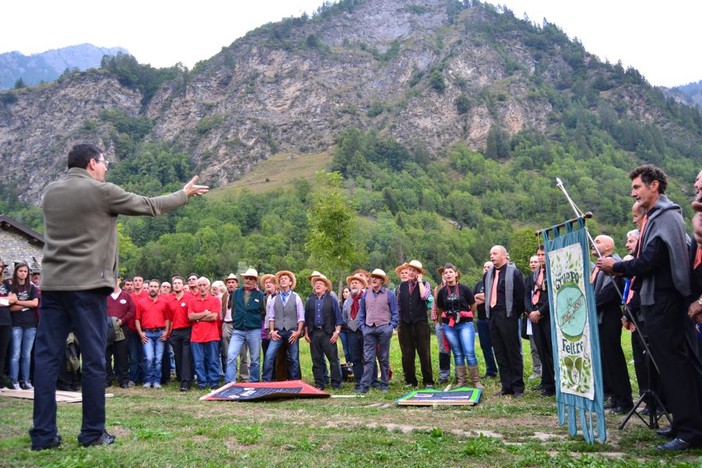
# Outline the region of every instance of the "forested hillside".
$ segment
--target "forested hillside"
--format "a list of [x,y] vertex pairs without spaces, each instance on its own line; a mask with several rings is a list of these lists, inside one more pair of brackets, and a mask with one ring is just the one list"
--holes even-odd
[[[672,178],[668,193],[690,215],[691,184],[702,165],[702,115],[697,108],[678,103],[650,85],[638,71],[599,61],[552,24],[535,24],[480,2],[430,0],[403,6],[403,13],[423,17],[423,10],[442,3],[450,22],[425,35],[391,41],[383,51],[369,46],[374,31],[360,31],[367,42],[328,39],[334,26],[351,20],[368,2],[348,0],[324,7],[317,15],[264,26],[246,37],[271,56],[298,54],[324,63],[369,60],[377,73],[386,67],[401,76],[409,65],[408,82],[398,81],[392,93],[365,96],[358,83],[339,83],[339,90],[330,90],[308,69],[304,76],[310,93],[290,104],[296,122],[278,120],[261,110],[250,110],[245,119],[223,108],[217,93],[202,97],[198,94],[222,81],[223,65],[228,63],[235,80],[245,64],[227,61],[244,45],[238,43],[190,71],[176,69],[157,71],[124,56],[105,61],[100,72],[141,95],[141,113],[107,109],[82,124],[73,137],[99,136],[116,162],[107,179],[139,193],[158,194],[179,188],[194,172],[218,187],[216,192],[160,219],[122,218],[122,271],[158,277],[193,271],[218,278],[249,264],[263,273],[285,268],[301,274],[323,268],[336,281],[355,267],[382,268],[389,273],[403,260],[420,259],[436,280],[435,269],[448,261],[457,264],[469,284],[476,280],[491,244],[506,244],[517,264],[524,268],[537,241],[532,232],[574,216],[571,208],[555,183],[559,176],[580,208],[594,213],[590,231],[613,235],[622,254],[625,234],[631,227],[628,171],[645,161],[662,166]],[[272,190],[230,190],[229,185],[269,156],[283,152],[293,155],[329,150],[333,155],[329,169],[341,176],[298,174]],[[294,83],[274,73],[268,78],[249,81],[232,102],[269,108],[280,100],[265,101],[272,92],[287,93]],[[354,247],[338,260],[318,258],[310,226],[322,227],[337,219],[340,227],[337,242]],[[40,230],[40,215],[16,196],[20,183],[7,181],[2,210]],[[414,71],[407,58],[410,51],[427,47],[440,59]],[[306,106],[323,89],[335,96],[334,112]],[[167,127],[166,122],[182,121],[194,113],[200,115],[193,125]]]

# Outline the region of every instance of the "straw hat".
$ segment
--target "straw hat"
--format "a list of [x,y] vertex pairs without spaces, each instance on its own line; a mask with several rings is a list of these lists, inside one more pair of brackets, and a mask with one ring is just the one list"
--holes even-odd
[[[355,275],[348,276],[346,279],[346,283],[349,287],[350,285],[351,280],[357,280],[362,283],[364,289],[368,287],[368,284],[364,277],[358,274],[353,274]],[[369,275],[370,277],[370,272]]]
[[382,279],[383,279],[383,284],[388,284],[390,280],[389,281],[389,277],[386,274],[382,269],[375,269],[371,272],[370,276],[373,277],[378,277]]
[[417,260],[412,260],[406,265],[409,267],[416,269],[419,273],[424,274],[426,274],[426,272],[423,268],[422,263]]
[[240,275],[244,278],[255,278],[257,281],[259,277],[257,270],[253,269],[254,268],[250,268]]
[[408,264],[405,262],[395,268],[395,271],[398,277],[400,276],[402,270],[408,267]]
[[237,282],[239,281],[237,276],[233,273],[230,273],[225,279],[225,283],[227,279],[228,280],[233,279],[236,280]]
[[367,277],[370,277],[370,272],[367,271],[367,270],[360,268],[358,268],[352,272],[352,275],[356,275],[361,274]]
[[259,282],[262,287],[264,287],[267,280],[273,280],[274,284],[278,284],[277,283],[275,275],[271,274],[264,274],[259,278]]
[[291,280],[292,283],[290,289],[295,289],[296,285],[296,277],[291,271],[285,270],[280,270],[282,271],[278,271],[275,275],[276,282],[279,283],[279,280],[281,276],[288,276]]
[[324,281],[326,285],[328,291],[332,291],[333,286],[330,280],[324,275],[320,275],[316,277],[315,277],[311,280],[313,285],[313,287],[315,283],[320,280]]

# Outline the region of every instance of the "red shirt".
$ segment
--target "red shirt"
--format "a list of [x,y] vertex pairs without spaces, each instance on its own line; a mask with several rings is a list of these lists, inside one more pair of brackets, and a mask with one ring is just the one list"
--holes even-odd
[[131,296],[123,291],[121,291],[115,300],[112,295],[109,295],[107,301],[107,312],[109,317],[116,317],[122,321],[122,326],[123,326],[131,322],[135,319],[135,312],[136,306]]
[[166,326],[166,320],[170,320],[170,313],[167,301],[157,295],[156,302],[147,296],[145,299],[143,299],[137,303],[136,314],[136,320],[140,321],[142,331],[146,329],[165,328]]
[[170,314],[172,318],[172,329],[178,329],[190,327],[192,324],[188,317],[188,305],[193,296],[189,292],[185,292],[179,300],[174,296],[170,296],[169,303]]
[[[136,304],[142,300],[143,298],[148,297],[148,292],[144,289],[142,289],[141,293],[137,294],[133,292],[129,294],[131,296],[136,309]],[[135,319],[136,321],[136,312],[129,321],[128,326],[131,331],[136,332]]]
[[214,321],[208,321],[192,322],[191,342],[200,343],[219,341],[221,338],[221,322],[219,318],[219,313],[221,306],[219,298],[212,296],[208,294],[203,301],[200,296],[191,298],[188,307],[189,312],[196,313],[200,313],[206,310],[217,314],[217,319]]

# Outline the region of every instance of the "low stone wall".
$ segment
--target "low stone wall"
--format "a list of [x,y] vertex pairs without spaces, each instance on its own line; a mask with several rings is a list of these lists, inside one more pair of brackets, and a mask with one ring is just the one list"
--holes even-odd
[[26,237],[19,235],[16,231],[10,230],[4,230],[0,229],[0,257],[8,267],[4,273],[4,279],[12,276],[14,262],[29,262],[31,267],[32,256],[41,264],[43,257],[43,248],[37,244],[29,243]]

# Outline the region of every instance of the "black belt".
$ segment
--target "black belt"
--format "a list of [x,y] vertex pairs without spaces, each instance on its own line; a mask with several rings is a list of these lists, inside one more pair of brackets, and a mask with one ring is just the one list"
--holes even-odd
[[151,328],[149,329],[143,329],[143,331],[148,332],[157,332],[162,331],[166,328]]
[[316,326],[312,329],[315,330],[322,330],[323,328],[323,326]]

